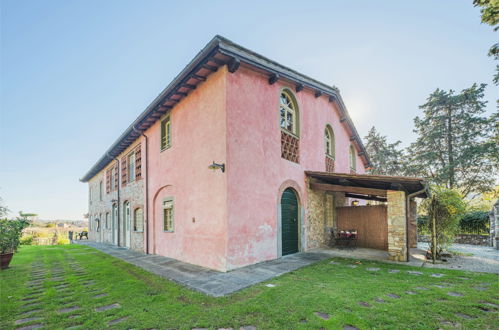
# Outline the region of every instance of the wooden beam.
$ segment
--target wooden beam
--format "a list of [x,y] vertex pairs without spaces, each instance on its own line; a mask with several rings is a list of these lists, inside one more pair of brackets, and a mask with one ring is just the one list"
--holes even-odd
[[304,85],[300,83],[298,83],[295,88],[295,89],[297,93],[303,90],[304,89]]
[[329,102],[334,102],[336,99],[334,96],[329,96]]
[[229,61],[227,65],[228,67],[228,71],[231,73],[235,73],[238,69],[240,66],[240,61],[239,59],[234,57]]
[[206,77],[201,76],[196,74],[193,74],[191,78],[202,81],[206,81]]
[[213,57],[208,60],[215,63],[218,65],[224,65],[226,62],[220,59]]
[[207,64],[203,64],[202,67],[203,68],[214,72],[218,70],[218,67]]
[[355,193],[360,194],[380,196],[387,197],[387,190],[369,188],[359,187],[343,186],[330,184],[320,183],[310,183],[310,189],[335,192]]
[[362,199],[365,200],[371,200],[383,202],[387,202],[387,198],[379,197],[371,195],[363,195],[347,193],[346,192],[345,197]]
[[182,84],[181,87],[192,89],[196,89],[197,86],[196,85],[190,84],[184,83],[186,84]]
[[178,92],[178,91],[173,94],[175,94],[183,96],[187,96],[187,93],[183,92]]
[[268,80],[268,81],[270,85],[274,84],[279,79],[279,75],[275,73],[274,73],[272,74],[271,74]]
[[315,97],[317,98],[321,96],[322,94],[323,93],[319,90],[318,89],[315,93]]

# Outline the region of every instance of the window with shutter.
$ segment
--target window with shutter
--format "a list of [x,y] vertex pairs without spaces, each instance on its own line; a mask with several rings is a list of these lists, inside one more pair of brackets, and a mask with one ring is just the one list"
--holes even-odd
[[121,180],[122,186],[125,186],[127,183],[127,175],[128,177],[127,168],[127,157],[125,156],[121,158]]
[[168,199],[163,202],[163,227],[164,231],[173,232],[174,230],[174,216],[173,205],[173,201],[172,199]]
[[119,180],[119,171],[118,166],[115,165],[114,168],[114,190],[118,190]]
[[135,152],[135,174],[136,180],[140,180],[142,178],[141,163],[141,146],[140,144],[136,147]]
[[127,166],[128,172],[128,182],[132,182],[135,181],[136,177],[136,161],[135,150],[128,155],[127,163],[128,162]]
[[111,169],[107,169],[109,170],[106,170],[106,193],[110,193],[111,191],[111,173],[112,172]]
[[170,116],[165,117],[161,122],[161,139],[160,144],[161,150],[168,149],[171,145],[171,123]]
[[139,232],[143,232],[144,221],[143,220],[143,212],[142,208],[136,208],[134,212],[134,231]]

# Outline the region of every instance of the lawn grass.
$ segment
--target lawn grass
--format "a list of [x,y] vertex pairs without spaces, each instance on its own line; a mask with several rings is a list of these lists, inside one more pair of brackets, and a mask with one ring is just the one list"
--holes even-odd
[[[298,270],[223,298],[212,298],[185,288],[89,247],[76,245],[46,247],[38,246],[22,247],[13,259],[10,269],[0,272],[1,287],[0,328],[11,329],[34,324],[42,324],[45,328],[56,329],[79,325],[83,328],[105,328],[110,321],[127,317],[110,327],[129,329],[148,329],[235,328],[251,325],[259,329],[342,329],[347,324],[361,329],[372,328],[414,329],[443,328],[457,326],[472,329],[498,328],[499,278],[493,274],[419,268],[382,263],[333,258]],[[122,307],[99,312],[94,308],[109,305],[117,303]],[[39,318],[16,326],[13,321],[30,317]],[[328,313],[329,320],[321,319],[315,312]],[[80,308],[61,314],[61,309],[75,306]],[[45,280],[27,285],[36,275]],[[449,296],[448,292],[460,293],[464,296]],[[434,273],[444,274],[441,278],[430,277]],[[386,294],[396,294],[401,298],[391,298]],[[411,274],[407,271],[419,271],[422,275]],[[375,298],[382,298],[386,302],[376,302]],[[368,306],[361,306],[359,302],[366,302]],[[108,295],[95,298],[99,293]],[[367,270],[373,266],[380,270]],[[269,282],[276,287],[266,287]],[[32,313],[19,315],[33,309]],[[389,273],[398,269],[399,273]],[[406,291],[418,293],[413,295]]]

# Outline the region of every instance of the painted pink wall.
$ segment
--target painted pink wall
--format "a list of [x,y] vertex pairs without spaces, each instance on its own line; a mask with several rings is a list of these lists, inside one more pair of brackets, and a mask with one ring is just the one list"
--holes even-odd
[[[227,176],[219,171],[213,172],[207,168],[213,162],[226,162],[226,79],[227,71],[225,66],[212,75],[186,98],[174,107],[171,113],[172,147],[160,153],[160,121],[156,122],[152,127],[145,132],[149,141],[149,200],[148,217],[150,224],[150,252],[214,269],[225,270],[227,219],[226,199],[227,195]],[[174,197],[174,233],[164,232],[162,220],[162,202],[165,197]]]
[[[279,95],[282,87],[288,87],[294,91],[293,86],[278,82],[272,85],[268,84],[268,77],[242,67],[236,73],[227,75],[227,182],[228,241],[227,270],[278,257],[278,217],[279,189],[285,180],[292,180],[300,187],[299,196],[305,214],[303,218],[306,222],[305,170],[325,171],[324,132],[326,124],[330,124],[334,130],[336,153],[336,172],[349,173],[349,158],[350,134],[340,120],[338,110],[335,104],[329,102],[327,96],[316,98],[312,91],[304,90],[295,94],[300,112],[300,163],[296,164],[281,158],[281,150],[279,118]],[[364,173],[363,161],[357,156],[357,173]]]

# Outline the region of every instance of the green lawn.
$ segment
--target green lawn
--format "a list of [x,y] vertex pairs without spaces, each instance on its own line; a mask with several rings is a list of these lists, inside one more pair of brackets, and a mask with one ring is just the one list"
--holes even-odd
[[[24,247],[15,255],[10,269],[0,272],[1,298],[0,329],[11,329],[34,324],[42,324],[45,328],[56,329],[80,325],[84,328],[104,328],[111,321],[119,319],[111,327],[129,329],[164,328],[235,328],[251,325],[261,329],[342,329],[347,324],[361,329],[372,328],[404,328],[421,329],[459,326],[471,329],[499,328],[499,281],[497,275],[446,270],[435,270],[372,262],[359,262],[354,260],[334,258],[335,264],[329,259],[223,298],[212,298],[190,290],[88,247],[72,245],[47,247]],[[120,307],[97,312],[94,308],[116,304]],[[29,317],[40,318],[17,325],[13,321]],[[329,319],[325,320],[315,314],[317,312],[328,314]],[[430,277],[432,273],[445,274],[440,278]],[[410,270],[422,272],[422,275],[409,274]],[[464,296],[449,296],[449,292],[459,293]],[[41,280],[32,282],[32,276],[39,276]],[[395,294],[401,298],[389,298],[388,294]],[[375,298],[381,298],[386,302],[377,302]],[[76,308],[61,312],[61,308]],[[270,282],[276,287],[265,287]],[[367,270],[375,266],[380,270]],[[396,274],[389,270],[400,270]],[[50,280],[54,275],[58,281]]]

